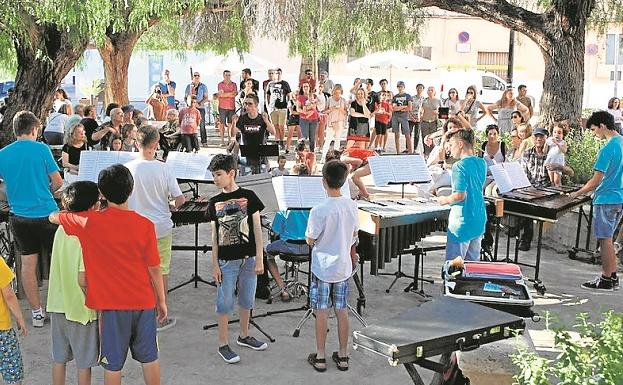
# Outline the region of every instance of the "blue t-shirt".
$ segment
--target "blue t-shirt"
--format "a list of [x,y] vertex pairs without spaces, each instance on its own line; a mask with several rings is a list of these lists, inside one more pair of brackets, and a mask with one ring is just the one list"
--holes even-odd
[[[159,83],[160,89],[163,94],[169,93],[168,92],[168,88],[166,83],[160,82]],[[175,104],[175,97],[173,96],[167,96],[167,105],[170,106],[174,106]],[[175,91],[176,87],[176,82],[172,81],[170,81],[171,88],[172,87]]]
[[606,144],[599,152],[593,169],[604,174],[602,179],[595,192],[593,200],[594,204],[616,204],[623,203],[623,137],[618,134],[609,140]]
[[452,167],[452,192],[466,192],[466,198],[460,202],[453,204],[450,210],[447,235],[449,240],[456,243],[461,243],[470,241],[484,234],[486,219],[485,204],[483,194],[487,168],[485,161],[481,158],[474,156],[468,156],[455,163]]
[[7,192],[7,197],[12,213],[18,216],[29,218],[39,218],[46,217],[51,213],[58,210],[50,189],[50,182],[49,175],[59,171],[58,167],[49,148],[45,144],[31,140],[18,140],[0,150],[0,178],[6,182]]
[[309,210],[288,210],[277,212],[274,218],[272,227],[273,231],[280,235],[280,239],[285,240],[304,240],[310,212]]
[[[208,92],[208,88],[205,84],[200,82],[197,87],[196,90],[195,95],[197,99],[197,102],[200,103]],[[191,84],[188,84],[185,90],[185,98],[187,98],[190,94],[191,96],[191,91],[193,86],[192,82]],[[205,108],[205,104],[200,104],[199,103],[198,108]]]

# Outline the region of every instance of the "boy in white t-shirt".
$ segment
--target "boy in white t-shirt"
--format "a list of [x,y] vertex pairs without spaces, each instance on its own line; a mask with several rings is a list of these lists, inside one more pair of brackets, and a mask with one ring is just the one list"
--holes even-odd
[[[185,198],[175,178],[166,164],[154,159],[159,140],[159,132],[155,127],[145,126],[139,129],[137,136],[137,142],[140,154],[139,158],[124,164],[130,171],[134,179],[134,188],[128,200],[129,208],[150,219],[155,225],[161,264],[165,296],[168,289],[168,276],[170,269],[172,246],[172,229],[173,225],[170,210],[179,208],[185,202]],[[170,317],[158,324],[158,331],[162,331],[175,325],[175,318]]]
[[348,174],[348,166],[339,160],[331,160],[325,164],[322,171],[323,177],[323,185],[329,197],[311,210],[306,232],[307,243],[313,247],[311,264],[312,280],[310,290],[311,307],[315,312],[317,352],[309,355],[308,361],[316,371],[322,372],[326,370],[325,346],[327,333],[327,323],[330,307],[334,308],[338,324],[339,352],[333,352],[332,359],[341,371],[348,370],[349,365],[348,348],[349,326],[347,299],[349,281],[355,262],[351,256],[351,247],[355,243],[358,229],[358,213],[356,203],[349,198],[341,195],[341,188],[345,182]]

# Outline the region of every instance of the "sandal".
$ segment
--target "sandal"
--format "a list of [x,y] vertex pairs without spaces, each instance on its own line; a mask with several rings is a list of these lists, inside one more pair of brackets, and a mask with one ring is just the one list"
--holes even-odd
[[[326,372],[326,359],[322,358],[321,359],[317,358],[317,353],[313,353],[309,355],[307,360],[310,365],[318,372]],[[318,364],[322,364],[325,365],[324,367],[319,367]]]
[[333,352],[332,355],[332,359],[336,364],[338,370],[343,371],[347,371],[349,368],[349,357],[340,357],[338,353],[339,352]]

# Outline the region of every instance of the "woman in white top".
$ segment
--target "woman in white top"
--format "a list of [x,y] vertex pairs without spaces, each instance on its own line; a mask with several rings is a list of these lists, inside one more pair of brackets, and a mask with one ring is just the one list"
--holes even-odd
[[325,132],[327,125],[328,116],[327,113],[327,102],[331,95],[324,92],[325,88],[324,84],[317,84],[318,90],[316,94],[317,107],[319,114],[319,123],[316,135],[317,136],[316,141],[317,146],[315,147],[318,149],[322,148],[324,144]]
[[620,104],[620,100],[616,97],[614,97],[609,100],[608,105],[607,111],[614,117],[615,126],[617,131],[621,134],[621,130],[623,121],[623,116],[622,111]]
[[53,107],[54,111],[59,112],[62,105],[66,105],[66,115],[73,115],[73,108],[71,102],[68,95],[64,89],[60,88],[54,92],[54,98]]
[[[472,85],[467,88],[465,99],[461,102],[461,110],[469,117],[469,121],[472,126],[476,128],[478,121],[488,114],[486,108],[483,103],[477,100],[477,89],[475,85]],[[479,116],[479,111],[482,112]]]
[[344,125],[347,113],[347,102],[342,96],[343,89],[341,84],[335,84],[332,90],[332,96],[327,99],[327,104],[328,124],[321,157],[323,163],[331,143],[334,140],[334,149],[339,149],[340,145],[340,141],[344,130]]
[[461,109],[461,101],[460,103],[458,92],[456,88],[450,88],[448,92],[448,98],[444,100],[443,105],[444,107],[448,107],[449,109],[449,114],[452,115],[456,115]]
[[511,118],[513,111],[517,110],[523,114],[528,113],[528,108],[520,102],[516,100],[513,94],[513,90],[509,88],[503,94],[501,99],[495,103],[487,107],[488,112],[493,116],[493,111],[497,110],[498,113],[497,118],[493,117],[497,122],[498,127],[501,134],[510,132],[513,127],[513,124]]
[[[506,156],[506,150],[505,143],[499,139],[499,129],[497,125],[491,124],[486,127],[487,140],[482,144],[481,151],[482,151],[481,156],[485,161],[488,168],[495,164],[504,163]],[[493,182],[493,178],[490,171],[488,169],[484,192],[486,196],[493,196],[496,186]]]
[[44,131],[43,136],[45,140],[48,145],[61,145],[64,143],[65,131],[65,123],[69,117],[67,114],[67,106],[64,104],[60,106],[58,113],[55,111],[50,113],[46,121],[46,126]]

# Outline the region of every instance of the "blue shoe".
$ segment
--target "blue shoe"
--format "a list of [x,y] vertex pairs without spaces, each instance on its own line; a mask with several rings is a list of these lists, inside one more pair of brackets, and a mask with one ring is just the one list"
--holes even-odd
[[240,361],[240,357],[233,351],[231,349],[228,344],[223,346],[219,347],[218,352],[225,362],[232,364]]
[[245,337],[244,339],[239,336],[237,340],[237,344],[241,346],[247,347],[257,351],[265,350],[268,346],[266,342],[259,341],[253,337],[249,336]]

